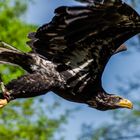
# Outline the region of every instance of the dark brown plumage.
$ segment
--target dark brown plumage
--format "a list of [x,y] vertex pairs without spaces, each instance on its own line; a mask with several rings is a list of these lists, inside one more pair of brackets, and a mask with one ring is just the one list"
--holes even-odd
[[99,3],[103,1],[104,0],[75,0],[82,3],[95,4],[96,1],[98,3],[99,1]]
[[[102,4],[96,3],[93,5],[69,7],[64,6],[56,9],[55,14],[51,22],[44,25],[37,30],[37,32],[29,34],[30,41],[27,43],[32,47],[32,52],[28,53],[23,53],[11,48],[0,48],[0,60],[6,62],[15,63],[30,73],[10,82],[6,87],[9,95],[5,94],[5,98],[8,100],[19,98],[31,97],[43,94],[49,91],[51,91],[68,100],[87,104],[92,107],[101,110],[105,110],[119,108],[132,108],[132,102],[115,95],[106,93],[103,89],[101,83],[101,77],[106,64],[112,55],[121,51],[126,50],[126,47],[122,44],[128,39],[140,32],[140,16],[129,6],[119,0],[112,0],[108,1],[107,0]],[[9,54],[11,57],[7,57]]]

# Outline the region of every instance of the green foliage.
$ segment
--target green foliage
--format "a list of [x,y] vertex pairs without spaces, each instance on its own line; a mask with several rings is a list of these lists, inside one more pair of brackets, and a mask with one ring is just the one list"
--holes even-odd
[[[53,137],[55,133],[59,128],[62,122],[65,122],[65,115],[63,114],[58,117],[53,119],[48,117],[46,113],[47,108],[43,106],[41,105],[43,105],[45,101],[38,101],[38,99],[35,100],[29,99],[27,100],[14,101],[10,103],[4,109],[0,110],[0,139],[5,140],[9,140],[7,139],[14,140],[48,140],[53,139]],[[35,29],[35,26],[26,24],[22,19],[21,21],[21,16],[26,12],[28,1],[10,0],[0,0],[0,40],[1,40],[8,43],[25,52],[29,51],[30,49],[25,43],[27,40],[27,34]],[[9,82],[10,80],[18,77],[25,73],[23,70],[15,66],[1,65],[0,68],[0,72],[5,83]],[[52,105],[51,110],[55,109],[54,105],[56,104]]]
[[1,139],[6,140],[10,139],[11,140],[48,140],[52,139],[55,133],[56,130],[57,132],[59,128],[61,123],[65,122],[64,117],[66,115],[61,115],[60,117],[51,119],[50,117],[49,119],[45,111],[48,109],[46,107],[43,111],[43,109],[41,105],[41,102],[35,102],[39,104],[35,104],[32,99],[28,99],[28,100],[20,102],[15,101],[10,103],[10,105],[1,110],[1,116],[0,125],[1,125],[0,129],[0,133]]
[[27,41],[27,37],[26,37],[29,32],[33,30],[35,26],[31,25],[28,25],[24,23],[25,22],[18,19],[26,12],[27,7],[26,3],[21,2],[18,0],[7,0],[7,3],[6,1],[2,2],[0,0],[0,29],[1,33],[0,36],[0,40],[2,40],[16,47],[21,50],[25,51],[29,51],[30,50],[29,47],[25,46],[25,42]]
[[[18,0],[7,0],[5,1],[1,0],[0,3],[0,40],[4,41],[10,44],[23,51],[28,51],[31,49],[25,44],[27,40],[27,34],[32,31],[34,30],[35,26],[31,25],[29,25],[20,20],[20,18],[25,12],[27,8],[27,4],[26,1],[22,2]],[[16,78],[21,75],[25,72],[21,69],[10,66],[1,65],[0,68],[0,72],[5,83],[9,82],[12,79]]]

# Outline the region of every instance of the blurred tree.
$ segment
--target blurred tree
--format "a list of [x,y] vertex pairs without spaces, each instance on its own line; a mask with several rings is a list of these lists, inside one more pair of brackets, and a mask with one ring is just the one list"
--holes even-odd
[[[10,106],[8,106],[0,111],[0,138],[4,140],[9,140],[7,139],[14,140],[47,140],[54,139],[55,132],[58,131],[62,123],[66,122],[66,118],[64,117],[69,114],[66,112],[63,114],[56,117],[58,118],[53,118],[53,119],[48,117],[49,111],[47,113],[46,110],[55,110],[58,105],[58,103],[54,103],[52,106],[48,107],[44,106],[43,102],[46,102],[40,97],[33,100],[32,99],[16,101],[12,102]],[[14,46],[23,51],[29,51],[30,49],[29,47],[25,46],[26,38],[27,34],[35,29],[35,26],[26,24],[21,18],[25,12],[26,12],[29,1],[25,0],[26,1],[12,0],[0,0],[0,40],[4,41]],[[21,75],[25,73],[23,70],[18,67],[5,65],[0,65],[0,72],[5,83],[9,82],[12,79],[16,78]]]
[[[115,113],[113,113],[113,119],[110,121],[113,123],[105,123],[100,126],[99,126],[96,128],[92,127],[93,125],[89,124],[91,125],[83,124],[82,127],[82,133],[78,140],[136,140],[140,139],[140,133],[139,135],[140,128],[139,123],[140,125],[140,109],[139,111],[140,105],[137,104],[137,106],[138,108],[134,109],[132,112],[128,112],[123,110],[124,111],[115,111]],[[136,102],[135,103],[136,105]]]
[[[0,0],[0,32],[1,30],[0,36],[0,40],[4,41],[14,46],[17,46],[17,48],[23,51],[29,51],[30,49],[29,47],[25,47],[26,37],[29,31],[33,30],[35,26],[25,24],[23,20],[22,22],[19,18],[26,12],[27,6],[27,1],[21,2],[17,0],[5,0],[7,1]],[[24,73],[24,71],[18,68],[16,68],[12,66],[1,65],[0,69],[0,73],[1,73],[5,83],[9,82],[10,80],[19,76]]]

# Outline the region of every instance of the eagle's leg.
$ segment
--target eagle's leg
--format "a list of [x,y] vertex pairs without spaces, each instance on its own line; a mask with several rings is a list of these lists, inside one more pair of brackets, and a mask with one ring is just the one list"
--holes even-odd
[[42,74],[42,73],[37,72],[35,73],[22,76],[16,80],[13,80],[8,84],[4,86],[2,82],[1,83],[2,93],[3,91],[3,96],[0,100],[0,108],[4,107],[8,102],[17,98],[25,98],[37,96],[42,95],[50,91],[52,86],[54,87],[53,81],[55,81],[51,78],[53,77],[49,77]]
[[9,97],[9,93],[6,89],[4,84],[1,79],[1,76],[0,78],[0,85],[2,93],[1,95],[0,102],[0,108],[4,107],[6,104],[7,106],[8,100],[7,96],[8,97]]

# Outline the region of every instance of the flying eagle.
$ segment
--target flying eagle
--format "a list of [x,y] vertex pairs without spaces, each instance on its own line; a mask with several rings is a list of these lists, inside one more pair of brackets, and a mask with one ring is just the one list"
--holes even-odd
[[8,102],[18,98],[26,98],[41,95],[51,91],[69,101],[88,104],[91,107],[100,110],[106,110],[120,108],[132,108],[132,103],[128,100],[116,95],[107,93],[102,87],[101,80],[102,74],[107,63],[111,56],[126,49],[125,45],[121,45],[128,39],[140,32],[140,17],[137,12],[125,3],[119,0],[105,0],[104,3],[97,3],[79,6],[64,6],[60,7],[55,10],[55,16],[53,17],[51,22],[44,25],[35,32],[28,35],[30,40],[28,43],[32,49],[32,51],[28,53],[24,53],[10,46],[3,42],[0,45],[0,61],[3,63],[10,63],[18,65],[29,73],[15,80],[13,80],[8,84],[4,86],[2,82],[2,86],[3,96],[0,101],[0,107],[5,106]]

